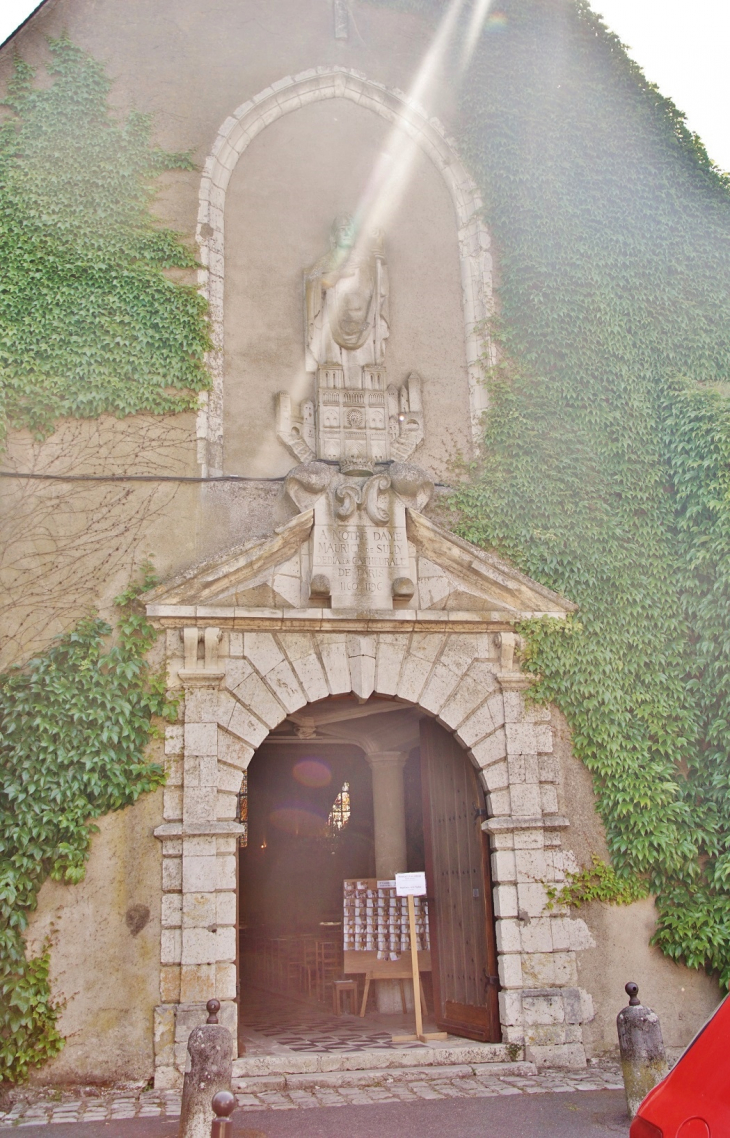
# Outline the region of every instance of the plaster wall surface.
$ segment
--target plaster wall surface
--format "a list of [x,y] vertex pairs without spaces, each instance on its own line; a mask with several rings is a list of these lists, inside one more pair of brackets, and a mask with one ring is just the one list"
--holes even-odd
[[[228,307],[234,330],[232,361],[257,387],[235,387],[242,373],[234,371],[226,444],[229,472],[262,474],[263,481],[232,486],[167,483],[159,486],[4,483],[1,522],[9,540],[0,555],[0,621],[3,633],[0,668],[25,660],[92,607],[109,617],[114,596],[125,587],[140,562],[149,557],[163,579],[224,549],[265,535],[293,515],[279,484],[265,479],[285,473],[295,461],[274,438],[272,392],[287,386],[294,356],[302,357],[301,271],[320,254],[331,218],[330,200],[313,209],[324,178],[305,163],[317,126],[338,113],[314,105],[272,126],[250,147],[232,181],[231,234],[226,237],[226,258],[232,260],[231,288],[244,307],[242,314]],[[430,42],[431,30],[416,16],[363,4],[357,14],[357,32],[346,41],[334,40],[330,0],[218,0],[213,6],[194,0],[116,3],[111,0],[49,0],[0,53],[0,93],[6,89],[16,51],[38,70],[40,83],[49,57],[47,39],[65,34],[106,64],[112,83],[110,102],[123,113],[133,106],[153,115],[153,141],[171,150],[190,151],[198,168],[163,174],[153,210],[193,245],[202,165],[221,125],[236,107],[282,77],[317,65],[351,67],[390,87],[407,90]],[[405,262],[397,260],[393,368],[432,367],[434,385],[426,394],[427,417],[441,432],[425,460],[444,477],[446,455],[458,452],[468,396],[462,366],[464,337],[453,209],[439,175],[419,152],[416,163],[415,192],[403,217]],[[24,432],[10,432],[2,465],[23,472],[194,475],[198,474],[194,414],[161,419],[150,416],[60,423],[52,438],[37,444]],[[331,150],[330,163],[347,189],[345,206],[362,184],[367,161],[352,164],[355,145],[345,137],[351,128],[372,156],[389,128],[377,116],[338,100],[344,118],[320,141],[317,163]],[[253,271],[264,265],[266,282],[268,345],[275,344],[262,367],[242,359],[243,352],[261,353],[261,342],[249,343]],[[442,314],[430,332],[425,357],[404,322],[418,315],[433,290]],[[438,73],[423,100],[428,111],[449,122],[454,92]],[[297,120],[310,125],[290,155],[305,193],[304,207],[297,207],[295,181],[286,172],[290,137],[299,138]],[[415,227],[407,213],[417,205],[421,224]],[[195,285],[194,270],[175,275]],[[452,353],[447,350],[452,326],[457,334]]]
[[[583,917],[595,943],[578,954],[578,974],[580,985],[592,994],[596,1016],[583,1027],[587,1055],[596,1056],[617,1050],[616,1015],[629,1002],[623,987],[629,980],[639,984],[641,1000],[659,1014],[665,1046],[675,1052],[684,1048],[716,1008],[721,998],[718,983],[704,973],[673,962],[650,942],[656,928],[657,917],[653,899],[649,897],[624,907],[595,902],[570,911],[573,915]],[[596,809],[591,774],[572,753],[568,729],[564,717],[553,708],[554,750],[559,772],[558,795],[560,809],[572,822],[564,837],[565,852],[574,856],[576,868],[589,865],[592,853],[608,861],[608,851],[603,823]]]
[[684,1048],[715,1010],[721,999],[718,983],[704,973],[673,962],[649,943],[656,928],[657,916],[653,899],[649,897],[628,906],[611,906],[595,902],[583,908],[582,914],[595,939],[596,947],[583,952],[579,960],[578,973],[582,985],[592,992],[595,1005],[601,1010],[595,1020],[584,1029],[587,1051],[597,1056],[617,1048],[616,1015],[629,1002],[624,992],[624,984],[631,979],[639,984],[641,1000],[659,1015],[665,1046],[670,1054],[676,1054]]
[[[314,383],[304,370],[303,272],[328,249],[331,224],[337,214],[357,211],[385,149],[405,148],[408,140],[393,143],[393,126],[371,111],[344,99],[326,100],[287,114],[260,133],[238,161],[226,194],[226,250],[224,428],[224,467],[226,472],[254,476],[287,474],[293,457],[275,437],[275,393],[288,391],[294,403],[312,397]],[[426,437],[411,458],[440,481],[454,474],[449,460],[471,453],[470,416],[455,209],[443,178],[423,151],[416,151],[405,195],[382,218],[390,281],[390,331],[385,352],[388,382],[400,385],[412,370],[422,376]]]
[[196,558],[200,520],[200,489],[195,483],[114,481],[126,474],[188,476],[197,474],[193,444],[194,415],[159,417],[138,415],[121,421],[109,415],[97,420],[65,420],[45,443],[36,442],[25,432],[11,432],[3,456],[3,468],[21,473],[108,476],[107,482],[3,480],[0,501],[0,526],[3,536],[0,553],[0,669],[24,661],[93,608],[111,618],[114,597],[126,588],[139,565],[148,558],[162,577]]
[[161,849],[152,832],[162,813],[162,790],[144,796],[133,806],[99,819],[84,881],[74,887],[48,880],[41,888],[37,911],[32,915],[27,937],[29,955],[39,954],[47,936],[51,942],[51,982],[54,998],[64,1005],[57,1025],[67,1040],[61,1054],[33,1075],[38,1083],[95,1082],[150,1078],[153,1066],[153,1008],[159,1001],[159,956],[161,885]]
[[[121,6],[113,0],[49,0],[39,13],[4,49],[0,57],[0,84],[3,88],[11,72],[15,49],[34,65],[48,59],[46,36],[67,35],[108,64],[114,83],[111,101],[122,107],[135,106],[154,115],[157,142],[173,150],[189,150],[201,165],[221,124],[235,108],[280,78],[317,66],[338,65],[359,70],[373,80],[407,91],[431,41],[432,30],[416,15],[363,3],[357,5],[357,33],[344,40],[334,39],[331,0],[217,0],[204,4],[197,0],[130,0]],[[167,190],[159,203],[160,216],[186,234],[193,235],[196,217],[199,171],[166,179]],[[433,82],[421,97],[427,111],[449,124],[455,99],[455,85],[436,70]]]

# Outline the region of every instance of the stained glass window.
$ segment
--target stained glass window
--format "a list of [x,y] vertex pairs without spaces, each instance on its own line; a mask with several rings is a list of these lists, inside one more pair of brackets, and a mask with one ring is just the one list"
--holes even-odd
[[350,792],[349,783],[345,782],[333,805],[328,818],[328,822],[327,826],[329,833],[333,836],[342,830],[346,825],[350,816]]

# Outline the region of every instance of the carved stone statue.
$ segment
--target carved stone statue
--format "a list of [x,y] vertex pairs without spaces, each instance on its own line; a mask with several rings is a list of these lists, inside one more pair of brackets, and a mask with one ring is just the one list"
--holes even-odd
[[301,462],[286,478],[286,491],[301,511],[314,511],[308,562],[310,603],[317,606],[358,611],[389,610],[417,605],[415,578],[406,530],[406,509],[423,509],[434,488],[428,474],[406,461],[424,437],[421,376],[412,371],[399,386],[388,382],[385,360],[386,341],[389,335],[389,280],[382,233],[359,237],[352,217],[338,216],[330,229],[330,248],[304,275],[305,341],[306,370],[312,378],[313,394],[294,409],[288,392],[279,393],[277,404],[277,436]]
[[344,388],[364,388],[363,369],[384,364],[384,343],[389,333],[388,316],[388,272],[384,254],[382,233],[376,231],[370,239],[356,238],[354,220],[348,214],[335,218],[330,235],[330,248],[305,274],[307,371],[338,364],[342,368]]
[[424,436],[420,377],[413,371],[399,388],[387,381],[385,349],[389,331],[389,284],[382,232],[358,237],[352,217],[341,214],[331,226],[330,248],[304,275],[305,339],[306,370],[313,376],[314,396],[295,410],[287,393],[280,393],[277,402],[277,436],[302,463],[320,459],[339,462],[352,473],[371,471],[376,463],[406,460]]

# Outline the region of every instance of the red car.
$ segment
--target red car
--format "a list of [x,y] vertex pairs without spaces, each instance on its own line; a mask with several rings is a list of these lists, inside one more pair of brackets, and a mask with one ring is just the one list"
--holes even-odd
[[695,1038],[668,1075],[644,1099],[630,1129],[630,1138],[730,1138],[730,996],[723,1002]]

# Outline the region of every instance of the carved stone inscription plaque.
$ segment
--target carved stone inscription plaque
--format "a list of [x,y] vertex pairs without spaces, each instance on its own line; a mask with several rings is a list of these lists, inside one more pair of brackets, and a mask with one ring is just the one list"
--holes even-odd
[[332,608],[351,607],[355,598],[357,606],[380,609],[392,608],[392,579],[408,574],[408,557],[404,531],[368,525],[336,525],[319,527],[315,535],[316,548],[315,557],[316,568],[329,574],[331,585]]
[[337,513],[342,510],[334,496],[326,494],[315,505],[315,521],[313,530],[312,567],[313,579],[328,580],[332,608],[389,609],[393,607],[394,582],[410,577],[405,522],[405,508],[389,489],[377,495],[382,522],[372,520],[364,503],[355,507],[346,519],[338,518]]

